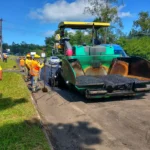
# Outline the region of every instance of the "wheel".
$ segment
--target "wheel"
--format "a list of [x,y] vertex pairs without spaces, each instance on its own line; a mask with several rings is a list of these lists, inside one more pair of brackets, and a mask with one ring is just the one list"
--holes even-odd
[[51,86],[51,87],[55,87],[55,78],[53,77],[51,77],[49,81]]
[[55,77],[53,77],[49,79],[49,85],[52,87],[57,87],[58,86],[58,82]]
[[63,78],[64,77],[62,77],[60,72],[58,72],[57,79],[56,79],[58,83],[58,87],[61,88],[66,88],[67,86]]

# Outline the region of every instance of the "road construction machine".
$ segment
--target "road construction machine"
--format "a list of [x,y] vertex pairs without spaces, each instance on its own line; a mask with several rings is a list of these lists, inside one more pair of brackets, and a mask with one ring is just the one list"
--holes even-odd
[[[99,44],[97,37],[97,30],[104,27],[109,27],[110,25],[109,23],[97,22],[60,22],[59,27],[60,31],[59,48],[62,55],[55,54],[62,60],[55,74],[50,79],[53,86],[60,85],[64,83],[69,87],[74,88],[81,93],[87,98],[104,98],[116,96],[134,96],[138,94],[142,94],[150,91],[148,85],[150,82],[150,62],[140,57],[132,56],[134,57],[129,57],[125,56],[123,57],[115,53],[114,46],[110,44]],[[64,31],[66,28],[77,29],[92,29],[92,42],[90,46],[85,44],[81,45],[71,45],[68,38],[64,36]]]

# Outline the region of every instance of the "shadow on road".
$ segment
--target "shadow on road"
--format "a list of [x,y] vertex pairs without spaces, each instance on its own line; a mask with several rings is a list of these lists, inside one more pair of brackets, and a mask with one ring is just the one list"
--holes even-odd
[[[96,128],[91,126],[90,123],[86,122],[77,122],[75,123],[68,123],[64,124],[60,123],[56,124],[44,124],[43,126],[46,130],[48,134],[48,136],[54,148],[54,150],[81,150],[79,149],[86,150],[96,150],[92,148],[87,148],[101,143],[102,141],[100,138],[100,133],[101,135],[102,131]],[[30,149],[31,147],[34,149],[44,149],[44,145],[42,145],[42,141],[39,140],[42,138],[37,138],[31,135],[31,133],[35,135],[37,134],[39,136],[44,136],[42,135],[38,134],[40,126],[40,122],[37,118],[33,118],[33,119],[22,121],[24,122],[16,123],[6,124],[0,127],[0,139],[1,143],[0,148],[5,149],[17,149],[19,145],[20,146],[24,149]],[[26,145],[27,142],[30,145]],[[13,133],[14,134],[9,134],[9,133]],[[8,143],[10,144],[6,144],[6,142]]]
[[93,150],[95,149],[84,148],[94,145],[99,144],[103,141],[100,139],[100,135],[102,131],[94,127],[91,127],[89,123],[87,122],[76,122],[78,123],[70,124],[72,123],[66,124],[50,124],[44,125],[48,127],[49,131],[49,136],[53,146],[54,146],[54,150],[78,150],[82,149],[87,150]]
[[96,103],[100,102],[98,103],[103,102],[101,103],[107,102],[120,101],[135,100],[144,100],[145,98],[144,99],[145,94],[141,94],[136,96],[128,96],[122,97],[124,96],[118,97],[103,98],[93,99],[88,99],[83,96],[85,95],[82,95],[78,92],[75,90],[71,90],[64,88],[63,89],[57,88],[52,88],[52,90],[56,92],[65,99],[70,102],[77,102],[81,101],[87,103]]
[[17,105],[22,103],[26,103],[27,101],[27,99],[23,98],[17,99],[13,99],[9,97],[5,98],[2,97],[2,94],[0,94],[0,111],[10,108],[11,108]]

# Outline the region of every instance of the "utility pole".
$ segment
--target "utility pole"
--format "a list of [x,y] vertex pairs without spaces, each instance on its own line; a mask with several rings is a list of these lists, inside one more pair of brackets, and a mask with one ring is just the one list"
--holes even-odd
[[2,59],[2,23],[3,19],[0,19],[0,53]]

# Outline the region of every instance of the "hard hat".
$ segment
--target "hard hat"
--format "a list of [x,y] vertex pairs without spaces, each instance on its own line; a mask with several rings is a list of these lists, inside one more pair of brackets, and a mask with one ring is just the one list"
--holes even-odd
[[40,58],[40,56],[36,54],[35,53],[34,58]]

